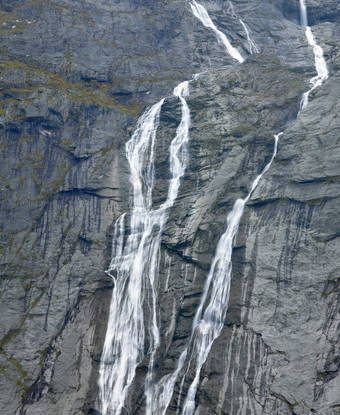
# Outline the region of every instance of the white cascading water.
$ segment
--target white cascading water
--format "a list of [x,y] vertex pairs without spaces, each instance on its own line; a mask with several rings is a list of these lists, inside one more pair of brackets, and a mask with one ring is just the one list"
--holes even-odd
[[245,60],[241,55],[230,43],[225,34],[218,29],[217,28],[211,19],[206,9],[202,5],[198,3],[194,0],[190,4],[193,13],[195,17],[196,17],[202,22],[205,27],[211,28],[214,32],[219,42],[223,44],[230,55],[239,62],[241,63]]
[[[234,239],[246,204],[263,176],[269,169],[277,153],[277,146],[281,133],[275,136],[274,150],[271,159],[260,174],[256,177],[246,198],[237,200],[227,219],[227,228],[219,241],[205,285],[203,294],[198,308],[195,315],[189,340],[179,359],[176,370],[171,374],[164,376],[155,387],[154,396],[158,398],[154,400],[151,414],[164,415],[172,397],[175,383],[180,372],[184,366],[190,353],[189,365],[194,365],[195,369],[194,378],[189,388],[183,407],[182,415],[193,415],[195,408],[195,398],[199,381],[201,369],[208,356],[213,343],[221,333],[228,307],[232,266],[231,259]],[[178,401],[178,414],[180,409],[180,395]],[[180,385],[182,390],[185,374]]]
[[310,27],[308,25],[307,10],[306,5],[304,0],[299,0],[300,6],[300,20],[302,26],[307,27],[305,32],[308,44],[313,47],[313,50],[315,58],[315,65],[317,76],[313,77],[310,81],[311,87],[307,92],[303,94],[300,105],[300,111],[306,108],[309,102],[309,96],[312,91],[316,88],[322,85],[324,81],[328,79],[328,71],[322,48],[317,44],[314,37]]
[[[159,229],[157,236],[157,255],[159,249],[161,236],[167,217],[167,211],[173,204],[177,196],[180,184],[180,180],[184,173],[188,162],[188,146],[189,138],[190,116],[190,111],[185,99],[189,94],[189,85],[190,81],[186,81],[179,84],[174,90],[174,95],[180,99],[182,106],[182,118],[180,124],[177,129],[175,137],[170,146],[170,171],[172,175],[169,186],[166,202],[161,206],[159,210],[162,210],[162,224]],[[154,359],[154,355],[159,345],[159,332],[157,327],[157,341],[155,341],[151,353],[149,366],[146,379],[145,390],[147,413],[152,404],[152,380]],[[157,317],[156,308],[154,307],[152,311],[155,324]],[[157,257],[151,256],[151,260],[158,264],[158,254]],[[194,80],[200,75],[198,74],[193,77]],[[156,272],[154,270],[153,275],[155,276]]]
[[[147,300],[150,308],[152,317],[149,323],[149,348],[150,360],[145,389],[147,414],[164,415],[172,398],[175,383],[180,372],[187,362],[187,371],[182,378],[181,390],[189,368],[193,370],[194,376],[183,405],[182,415],[193,415],[195,408],[195,399],[202,367],[207,358],[214,341],[221,333],[228,306],[232,266],[231,260],[233,243],[245,206],[262,177],[270,167],[276,155],[279,137],[282,133],[275,135],[274,150],[270,161],[254,181],[246,198],[237,200],[227,219],[227,228],[219,241],[205,285],[203,294],[193,322],[191,333],[186,346],[180,357],[175,371],[171,374],[164,376],[158,383],[154,383],[152,377],[155,351],[159,345],[159,332],[156,315],[156,298],[155,277],[157,273],[159,248],[162,231],[167,218],[167,210],[172,206],[177,195],[181,177],[186,169],[188,155],[186,149],[189,137],[190,113],[185,98],[188,94],[189,82],[184,82],[175,87],[174,94],[182,102],[182,119],[170,148],[170,161],[172,177],[170,181],[167,199],[158,209],[152,210],[152,194],[154,179],[154,166],[153,161],[156,132],[163,100],[153,106],[141,117],[136,131],[126,147],[134,191],[134,205],[130,221],[131,233],[126,238],[124,232],[126,216],[122,215],[116,223],[113,247],[113,258],[108,273],[114,271],[117,277],[111,305],[108,331],[106,336],[100,371],[100,386],[103,415],[120,414],[122,409],[137,366],[144,356],[145,338],[145,327],[143,305]],[[203,6],[192,0],[190,4],[193,14],[207,27],[212,29],[229,54],[240,63],[244,60],[237,50],[233,48],[224,34],[217,29]],[[321,48],[317,46],[311,31],[307,26],[306,31],[307,40],[314,48],[315,59],[318,76],[312,79],[312,88],[303,97],[302,109],[308,105],[308,94],[329,76]],[[239,19],[246,33],[251,53],[258,52],[256,45],[252,42],[246,25]],[[300,0],[302,24],[307,25],[307,15],[304,2]],[[179,400],[177,414],[180,411]]]
[[194,319],[189,346],[192,357],[189,363],[195,367],[195,374],[188,391],[183,407],[182,415],[192,415],[195,409],[195,398],[200,377],[202,367],[208,356],[214,341],[221,333],[228,307],[232,267],[232,254],[234,238],[238,230],[239,224],[242,217],[245,205],[247,203],[262,177],[269,169],[277,153],[277,147],[280,134],[275,136],[274,150],[271,159],[260,174],[256,177],[246,198],[236,200],[232,210],[228,216],[227,221],[227,229],[221,237],[218,244],[206,282],[202,298]]
[[[171,374],[164,376],[155,386],[155,395],[158,399],[154,401],[152,414],[165,415],[173,394],[176,381],[186,362],[188,361],[188,366],[181,382],[179,396],[177,402],[177,414],[180,413],[181,394],[183,389],[185,378],[190,368],[194,368],[194,377],[190,385],[183,406],[182,415],[192,415],[195,410],[195,398],[199,382],[202,367],[208,356],[214,341],[221,333],[228,307],[232,266],[231,260],[233,243],[245,206],[262,177],[270,167],[276,155],[280,134],[275,135],[274,150],[270,161],[256,178],[253,183],[250,191],[245,199],[238,199],[227,219],[227,229],[220,239],[217,248],[205,285],[200,304],[195,315],[190,337],[185,348],[180,357],[175,371]],[[318,76],[312,79],[312,89],[303,96],[303,110],[308,104],[308,96],[311,91],[322,83],[329,76],[321,48],[316,44],[310,28],[306,27],[307,40],[314,48],[315,59]],[[208,27],[215,28],[205,8],[195,2],[191,6],[194,14]],[[305,3],[300,0],[302,17],[301,21],[307,25],[307,17]],[[253,43],[250,38],[249,33],[244,23],[240,20],[246,32],[251,53],[259,51],[250,47]],[[225,47],[229,50],[227,46],[231,46],[229,42]]]
[[[162,231],[167,218],[167,211],[173,204],[177,196],[180,180],[185,170],[188,159],[187,145],[189,138],[190,114],[185,98],[189,93],[189,80],[178,85],[174,90],[174,95],[180,99],[182,106],[182,120],[176,132],[176,136],[170,146],[170,168],[172,176],[170,182],[166,201],[157,209],[152,210],[152,195],[154,183],[154,147],[163,99],[153,106],[140,118],[136,131],[126,145],[126,152],[131,171],[131,180],[133,187],[133,208],[130,220],[130,235],[124,235],[126,215],[122,215],[115,224],[112,259],[108,272],[116,281],[111,302],[108,326],[101,360],[99,385],[100,389],[100,408],[103,415],[119,415],[124,407],[129,388],[135,376],[136,368],[143,358],[145,351],[146,327],[148,330],[150,342],[148,350],[150,360],[145,388],[147,407],[147,414],[153,409],[152,377],[155,352],[159,344],[159,331],[157,323],[155,277],[158,270],[158,255]],[[238,51],[232,47],[223,33],[218,30],[203,7],[196,3],[191,8],[204,16],[198,18],[213,29],[230,54],[240,62],[244,61]],[[151,318],[149,322],[144,321],[143,305],[146,301],[149,307]]]
[[[223,325],[228,306],[232,266],[231,259],[234,238],[237,232],[239,223],[241,219],[245,205],[261,179],[264,173],[268,170],[276,155],[279,137],[282,133],[275,135],[274,151],[270,161],[266,166],[260,175],[258,175],[253,183],[250,191],[245,199],[238,199],[235,203],[232,211],[228,216],[227,225],[227,229],[220,239],[218,245],[206,283],[200,305],[196,313],[188,346],[184,352],[182,354],[188,355],[188,348],[189,346],[191,355],[190,364],[195,364],[195,374],[188,391],[183,407],[182,415],[192,415],[195,410],[195,398],[200,377],[200,373],[203,365],[207,358],[214,340],[220,335]],[[328,71],[321,47],[317,45],[310,28],[307,25],[307,11],[304,1],[300,0],[301,20],[301,24],[306,26],[306,35],[308,42],[314,48],[315,62],[317,74],[311,81],[312,87],[307,93],[303,94],[301,105],[301,110],[307,107],[308,103],[308,97],[311,91],[322,84],[328,77]]]
[[247,39],[249,47],[249,50],[250,54],[259,53],[260,51],[258,47],[255,42],[251,38],[248,26],[239,18],[238,17],[234,11],[234,9],[233,5],[231,1],[228,1],[229,6],[228,7],[228,13],[234,18],[238,20],[241,24],[246,34]]
[[[279,137],[282,133],[275,135],[274,151],[270,161],[266,166],[260,175],[258,175],[253,183],[250,191],[245,199],[238,199],[235,203],[232,211],[228,216],[227,225],[227,229],[220,239],[218,245],[206,283],[203,295],[198,309],[196,313],[188,346],[182,355],[187,355],[189,346],[191,355],[190,364],[195,360],[195,374],[188,391],[183,407],[182,415],[192,415],[195,410],[195,398],[199,382],[200,374],[202,367],[207,358],[214,340],[220,335],[223,325],[228,306],[232,266],[231,259],[234,238],[237,232],[239,223],[243,213],[244,207],[264,174],[269,168],[276,156]],[[308,42],[314,48],[315,62],[317,74],[311,81],[312,87],[308,92],[304,94],[301,103],[301,110],[307,107],[309,93],[314,89],[322,84],[328,77],[328,71],[321,47],[317,45],[310,28],[307,25],[307,11],[304,1],[300,0],[301,20],[301,24],[306,26],[306,35]],[[183,386],[183,379],[181,385]]]
[[[155,278],[158,267],[158,257],[161,235],[167,216],[167,211],[173,204],[177,196],[181,178],[184,173],[188,160],[188,152],[187,148],[189,137],[190,113],[185,98],[189,93],[189,80],[178,85],[174,90],[174,94],[182,103],[182,118],[170,147],[170,163],[171,177],[166,201],[158,208],[152,210],[152,194],[154,183],[154,147],[163,99],[153,106],[140,118],[136,131],[126,145],[126,153],[131,171],[131,180],[133,187],[133,208],[130,221],[130,231],[128,237],[124,235],[125,214],[121,216],[116,223],[114,236],[112,260],[108,272],[111,276],[114,272],[115,285],[111,302],[108,326],[101,360],[99,381],[101,413],[105,415],[120,414],[124,406],[128,390],[134,378],[136,368],[143,358],[145,350],[146,330],[149,334],[150,365],[153,365],[153,355],[159,343],[159,332],[156,315],[156,297]],[[150,310],[150,321],[145,322],[143,307],[146,303]],[[151,382],[150,374],[146,382]]]
[[[237,231],[239,222],[242,216],[244,206],[250,197],[264,173],[268,170],[276,154],[278,140],[281,133],[275,137],[274,153],[271,160],[260,175],[256,178],[247,197],[236,201],[234,207],[227,220],[228,226],[226,231],[220,239],[207,280],[200,305],[195,315],[190,337],[184,350],[181,354],[175,371],[163,377],[160,381],[153,385],[152,398],[146,414],[164,415],[170,403],[178,375],[185,365],[189,352],[191,356],[189,364],[196,358],[196,365],[195,378],[191,385],[186,399],[184,403],[183,414],[192,414],[195,408],[194,401],[198,385],[201,368],[209,353],[212,343],[220,335],[228,305],[231,271],[231,256],[233,239]],[[205,8],[193,0],[190,4],[194,15],[207,27],[213,29],[218,40],[224,44],[228,53],[240,63],[244,60],[237,50],[232,46],[224,34],[217,29]],[[246,31],[249,45],[254,45],[255,49],[251,49],[251,53],[259,51],[251,39],[244,23],[240,21]],[[178,402],[178,414],[182,389],[185,379],[185,375],[182,379]],[[210,301],[203,316],[202,313],[209,293]]]
[[249,47],[249,50],[250,54],[258,53],[260,52],[258,47],[255,42],[251,39],[248,27],[247,26],[241,19],[238,19],[245,31]]

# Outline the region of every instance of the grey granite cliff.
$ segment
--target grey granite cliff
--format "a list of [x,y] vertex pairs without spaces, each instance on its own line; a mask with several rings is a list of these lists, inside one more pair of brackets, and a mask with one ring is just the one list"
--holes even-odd
[[[223,332],[216,341],[202,370],[195,415],[302,414],[334,415],[340,413],[339,347],[340,198],[340,51],[339,0],[307,0],[309,23],[318,42],[322,46],[330,74],[329,79],[311,94],[309,106],[298,116],[300,100],[315,73],[314,55],[299,24],[298,0],[233,0],[233,13],[229,1],[202,1],[215,23],[246,59],[242,66],[228,55],[212,33],[193,16],[186,0],[151,1],[85,0],[1,0],[0,5],[0,210],[0,414],[39,415],[97,414],[98,368],[105,335],[113,283],[105,273],[110,260],[114,221],[130,207],[131,186],[124,147],[144,109],[166,96],[156,143],[156,204],[164,201],[169,161],[167,150],[180,120],[180,104],[170,93],[178,83],[201,71],[208,71],[191,84],[187,101],[192,115],[190,134],[190,161],[162,238],[160,274],[158,278],[158,303],[161,343],[156,356],[157,378],[173,370],[186,342],[218,239],[225,229],[226,219],[236,199],[247,195],[251,183],[272,156],[274,135],[282,131],[277,157],[247,204],[234,247],[231,298]],[[139,366],[128,398],[126,414],[145,414],[144,383],[149,356]],[[246,34],[239,18],[246,23],[261,53],[251,54]],[[167,413],[176,414],[178,384]]]

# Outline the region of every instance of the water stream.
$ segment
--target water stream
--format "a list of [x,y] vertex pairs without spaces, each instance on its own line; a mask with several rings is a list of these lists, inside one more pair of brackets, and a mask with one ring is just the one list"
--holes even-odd
[[194,319],[190,339],[186,349],[190,348],[190,353],[192,357],[189,364],[195,368],[194,374],[194,378],[191,383],[183,406],[182,415],[192,415],[195,409],[195,398],[200,377],[201,369],[209,354],[214,341],[221,333],[228,307],[230,289],[232,266],[232,254],[234,238],[238,230],[239,224],[243,214],[244,208],[262,177],[269,169],[277,153],[277,147],[279,138],[282,133],[275,135],[274,149],[272,156],[269,162],[260,174],[256,177],[246,198],[242,199],[237,199],[227,219],[227,228],[220,238],[217,247],[206,281],[202,298]]
[[233,5],[231,1],[228,1],[228,8],[227,12],[231,15],[231,17],[238,20],[242,26],[245,32],[247,39],[248,43],[249,51],[250,54],[257,53],[261,52],[260,51],[257,45],[253,40],[250,35],[250,32],[248,27],[243,21],[243,20],[238,17],[235,12],[234,9]]
[[249,30],[246,24],[240,19],[238,19],[245,31],[249,47],[249,50],[250,54],[257,53],[261,52],[255,42],[251,38]]
[[[192,325],[190,336],[173,372],[154,382],[153,375],[155,353],[161,341],[157,319],[157,293],[156,281],[158,273],[160,244],[169,209],[173,206],[178,193],[180,182],[188,163],[188,151],[190,111],[185,98],[189,95],[189,81],[181,82],[172,93],[181,102],[181,120],[169,148],[171,177],[169,181],[167,197],[164,203],[157,207],[153,206],[152,194],[154,189],[155,174],[154,157],[157,130],[164,98],[146,111],[139,120],[136,131],[126,145],[126,155],[130,168],[130,178],[133,190],[133,201],[131,215],[124,214],[118,219],[115,226],[112,251],[112,259],[108,272],[114,278],[115,284],[111,302],[109,320],[100,367],[100,408],[102,415],[120,415],[124,407],[129,389],[134,379],[137,366],[148,353],[149,362],[145,385],[146,415],[164,415],[170,403],[178,376],[182,374],[180,386],[181,392],[189,369],[193,376],[182,409],[182,415],[192,415],[195,410],[195,399],[202,367],[208,356],[214,341],[221,333],[228,307],[232,266],[231,260],[234,239],[246,204],[263,176],[269,169],[276,155],[279,137],[282,133],[275,135],[274,149],[270,161],[255,179],[247,196],[236,201],[227,219],[227,226],[219,241],[206,281],[203,294]],[[317,74],[311,81],[312,88],[304,94],[301,103],[301,111],[307,106],[310,92],[327,79],[328,72],[321,47],[317,45],[307,21],[307,11],[304,1],[300,0],[301,22],[306,28],[307,41],[313,47]],[[206,9],[200,4],[193,0],[190,5],[193,15],[199,19],[205,27],[212,29],[219,43],[223,45],[230,56],[241,63],[245,60],[212,21]],[[244,22],[238,18],[246,33],[251,54],[259,51],[252,39]],[[179,395],[177,414],[181,411]],[[125,231],[129,223],[129,234]]]
[[238,51],[231,44],[224,33],[219,30],[213,22],[205,8],[194,0],[190,3],[191,8],[194,15],[196,17],[202,22],[204,26],[209,28],[213,30],[215,34],[217,39],[220,43],[224,45],[229,55],[231,56],[240,63],[244,62],[244,59]]
[[[133,206],[130,221],[130,230],[127,236],[124,231],[125,214],[121,216],[115,224],[112,259],[108,272],[116,280],[111,302],[108,326],[101,360],[99,385],[100,391],[101,411],[103,415],[121,413],[130,386],[134,378],[136,367],[145,356],[145,339],[149,339],[148,353],[150,354],[150,363],[152,367],[154,353],[159,343],[159,331],[157,323],[155,277],[158,271],[158,256],[161,236],[167,217],[167,212],[176,199],[181,178],[184,173],[188,160],[187,146],[189,138],[190,112],[185,98],[189,93],[189,81],[178,84],[173,93],[181,102],[182,118],[170,147],[170,166],[171,176],[166,201],[157,208],[152,209],[152,194],[154,186],[154,152],[156,136],[163,99],[147,110],[139,120],[136,131],[126,145],[126,154],[130,167],[133,190]],[[143,311],[146,303],[150,312],[145,315]],[[149,375],[147,383],[152,381]]]
[[[177,402],[177,414],[190,415],[194,413],[196,404],[195,399],[200,377],[201,369],[207,358],[214,342],[221,333],[228,307],[232,266],[231,259],[234,239],[246,204],[263,176],[269,169],[276,155],[280,134],[275,135],[274,150],[270,161],[256,178],[251,187],[250,191],[245,199],[237,199],[227,219],[227,227],[219,241],[205,285],[200,304],[195,315],[189,339],[180,357],[174,372],[163,377],[155,387],[158,399],[154,403],[153,414],[164,415],[173,395],[175,383],[187,363],[187,368],[181,379],[179,396]],[[311,91],[322,83],[329,76],[321,48],[316,43],[309,27],[306,27],[306,34],[309,44],[314,45],[315,62],[318,75],[311,80],[312,87],[302,98],[302,109],[308,105],[308,96]],[[193,13],[208,27],[215,29],[207,13],[203,7],[195,3],[195,7],[192,6]],[[185,379],[190,369],[194,374],[181,409],[181,397]],[[301,21],[307,23],[306,7],[301,7],[302,14]],[[252,40],[247,39],[250,45]],[[305,4],[300,0],[300,4]]]
[[[159,344],[159,330],[157,320],[155,279],[158,273],[159,251],[162,232],[167,219],[167,214],[177,197],[180,181],[188,162],[188,152],[187,147],[189,139],[190,112],[185,98],[189,95],[189,80],[181,83],[175,88],[173,93],[181,102],[182,118],[170,147],[170,167],[171,177],[166,201],[157,208],[153,208],[152,197],[155,177],[154,152],[157,130],[164,98],[146,111],[138,121],[137,128],[132,137],[126,144],[126,155],[130,168],[130,178],[133,189],[133,206],[131,214],[129,235],[124,234],[128,218],[125,214],[118,219],[115,226],[111,262],[107,273],[112,276],[115,282],[110,308],[109,321],[101,360],[99,385],[100,391],[100,410],[103,415],[120,414],[123,410],[129,389],[135,376],[136,368],[145,356],[146,340],[149,344],[147,352],[150,357],[145,389],[147,413],[152,411],[154,399],[153,392],[153,374],[154,356]],[[218,30],[203,7],[195,2],[190,5],[198,14],[201,21],[213,29],[230,54],[241,63],[244,59],[231,45],[224,34]],[[149,312],[144,314],[145,305]]]
[[307,8],[304,0],[299,0],[300,8],[300,17],[301,25],[306,27],[305,33],[307,40],[308,44],[313,47],[314,57],[315,55],[315,66],[317,75],[310,80],[311,87],[308,91],[303,94],[300,105],[300,112],[307,107],[309,102],[309,96],[312,91],[323,84],[328,77],[329,76],[327,67],[322,48],[317,44],[314,37],[311,29],[308,25]]
[[[206,282],[202,298],[194,319],[190,336],[185,348],[181,354],[174,372],[165,376],[154,385],[152,403],[146,414],[165,415],[173,394],[176,381],[185,364],[188,363],[188,367],[194,365],[195,369],[195,376],[190,386],[183,408],[182,414],[189,415],[193,413],[195,408],[195,398],[202,366],[206,360],[215,339],[220,335],[228,306],[231,274],[231,257],[234,237],[237,232],[239,223],[243,213],[244,207],[264,173],[268,170],[277,152],[277,145],[280,134],[276,135],[273,154],[271,159],[262,172],[254,181],[248,196],[244,199],[238,199],[227,219],[227,229],[220,239],[217,248]],[[191,4],[193,14],[207,27],[213,29],[218,40],[224,44],[228,53],[241,63],[243,59],[236,49],[232,46],[223,33],[218,30],[212,21],[206,9],[201,5],[194,1]],[[180,414],[180,400],[185,379],[188,369],[181,380],[177,410]],[[251,39],[248,31],[246,31],[249,44],[256,45]]]

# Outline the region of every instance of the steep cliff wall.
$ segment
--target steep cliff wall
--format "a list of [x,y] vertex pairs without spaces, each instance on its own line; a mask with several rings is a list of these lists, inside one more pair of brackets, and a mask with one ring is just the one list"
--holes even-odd
[[[202,369],[194,414],[336,414],[340,412],[339,389],[339,202],[340,170],[339,131],[339,1],[307,1],[309,21],[318,44],[322,45],[330,74],[328,81],[311,93],[309,106],[298,116],[300,100],[315,72],[314,55],[299,24],[299,1],[203,1],[214,22],[246,60],[242,65],[229,56],[211,31],[192,14],[188,1],[95,1],[0,1],[0,34],[1,234],[0,412],[4,414],[67,414],[98,413],[98,368],[105,335],[113,282],[104,272],[110,263],[114,221],[131,207],[131,189],[124,145],[131,136],[139,116],[160,98],[165,97],[156,141],[154,206],[164,201],[169,177],[169,146],[181,118],[179,101],[170,95],[174,86],[200,72],[207,71],[191,84],[187,100],[191,113],[189,164],[162,236],[160,270],[157,280],[157,306],[161,340],[155,356],[155,381],[173,372],[186,343],[219,237],[226,229],[226,219],[236,199],[246,196],[254,179],[272,156],[275,134],[281,132],[277,157],[247,204],[233,250],[230,301],[225,324]],[[145,358],[139,365],[126,404],[126,414],[145,414],[144,385],[149,359],[146,349]],[[193,367],[184,367],[183,398],[194,376]],[[167,414],[176,414],[180,384],[178,380]],[[253,54],[241,19],[245,23],[260,52]]]

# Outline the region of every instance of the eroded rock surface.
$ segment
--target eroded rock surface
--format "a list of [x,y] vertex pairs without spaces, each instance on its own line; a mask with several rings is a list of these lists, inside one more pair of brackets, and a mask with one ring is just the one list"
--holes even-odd
[[[246,196],[254,179],[272,156],[274,134],[282,132],[277,157],[247,204],[233,252],[233,270],[230,304],[222,334],[215,343],[202,371],[195,414],[340,414],[339,353],[339,192],[340,188],[339,113],[339,1],[307,1],[309,20],[315,37],[323,49],[331,77],[310,95],[310,105],[298,116],[300,99],[315,74],[314,55],[299,24],[299,1],[203,1],[212,18],[246,60],[242,65],[233,60],[216,40],[215,35],[192,15],[188,1],[32,1],[0,1],[1,54],[0,58],[1,212],[0,235],[1,272],[0,377],[0,413],[5,414],[70,414],[97,413],[99,361],[105,334],[113,282],[105,273],[110,260],[113,225],[122,212],[129,212],[131,191],[124,147],[144,109],[165,96],[156,146],[156,179],[154,203],[159,205],[166,196],[169,161],[168,148],[180,120],[180,103],[170,95],[174,86],[198,72],[207,71],[191,83],[188,101],[192,120],[190,132],[190,161],[163,235],[158,290],[158,303],[161,343],[156,356],[156,379],[173,371],[186,342],[217,242],[226,227],[226,218],[237,198]],[[128,414],[145,414],[143,387],[149,356],[140,365],[126,405]],[[261,53],[252,54],[241,19]],[[179,383],[167,413],[176,414]],[[193,374],[189,368],[183,391],[185,395]]]

